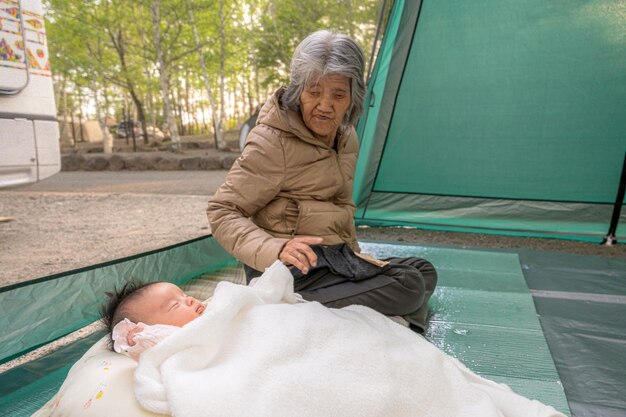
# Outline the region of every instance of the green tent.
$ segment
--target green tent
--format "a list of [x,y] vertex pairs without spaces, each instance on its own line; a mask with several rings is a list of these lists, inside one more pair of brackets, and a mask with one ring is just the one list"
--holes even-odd
[[626,237],[626,214],[614,213],[626,151],[626,29],[624,18],[625,0],[518,1],[510,0],[487,0],[411,1],[397,0],[393,4],[370,80],[365,112],[358,129],[361,147],[355,183],[358,223],[370,225],[408,225],[422,228],[601,241],[608,233],[613,214],[617,239]]

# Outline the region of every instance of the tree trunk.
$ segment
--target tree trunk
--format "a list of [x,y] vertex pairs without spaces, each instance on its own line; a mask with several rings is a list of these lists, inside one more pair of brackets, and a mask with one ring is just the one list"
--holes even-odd
[[181,87],[180,82],[176,82],[176,107],[178,115],[178,119],[179,133],[183,137],[186,133],[183,117],[182,99],[181,94]]
[[171,102],[169,95],[169,84],[166,61],[162,47],[162,42],[160,28],[160,0],[155,0],[151,6],[151,12],[155,33],[154,33],[156,52],[159,70],[159,77],[164,106],[166,121],[166,130],[169,132],[172,145],[175,151],[180,152],[181,150],[180,138],[177,130]]
[[[136,93],[135,88],[129,88],[129,92],[137,113],[137,118],[141,124],[144,137],[143,141],[146,145],[149,143],[148,136],[146,120],[142,102]],[[134,133],[134,128],[133,131]]]
[[[70,125],[72,129],[72,146],[76,148],[76,131],[74,128],[74,107],[73,103],[71,108],[70,106]],[[67,94],[66,92],[65,98],[67,101]]]
[[190,119],[190,130],[191,134],[195,135],[199,133],[198,125],[198,114],[197,110],[198,110],[196,101],[190,99],[190,92],[188,88],[187,93],[188,97],[187,98],[187,105],[192,116]]
[[[106,124],[109,112],[109,107],[110,105],[108,97],[108,90],[106,81],[103,80],[104,102],[104,121],[105,127],[106,129]],[[113,150],[113,137],[110,135],[106,135],[107,140],[107,144],[103,151],[106,153],[107,146],[111,154]]]
[[[193,12],[191,7],[190,0],[186,0],[190,20],[192,27],[195,40],[198,51],[199,58],[202,70],[204,84],[209,100],[210,108],[213,121],[213,125],[215,128],[214,133],[215,149],[225,149],[226,145],[223,139],[223,132],[219,127],[218,114],[213,93],[209,81],[208,74],[202,49],[195,21]],[[204,116],[204,108],[203,110],[203,118]]]
[[101,133],[101,137],[103,148],[103,152],[106,154],[112,154],[112,148],[111,144],[108,140],[107,136],[106,119],[106,113],[102,111],[101,104],[99,97],[97,86],[92,85],[92,90],[94,93],[96,116],[100,127]]
[[82,99],[82,95],[79,95],[79,128],[80,138],[81,142],[85,142],[84,133],[82,124],[83,122]]
[[218,126],[221,131],[223,131],[225,127],[225,42],[226,44],[225,35],[225,21],[223,8],[224,4],[224,0],[219,0],[220,31],[220,107],[219,124]]
[[202,116],[202,122],[204,126],[206,132],[208,133],[210,129],[206,119],[206,114],[205,116],[206,110],[202,100],[199,100],[199,104]]
[[72,144],[75,148],[77,145],[77,138],[75,130],[75,125],[74,127],[75,122],[74,115],[74,108],[73,104],[71,110],[70,108],[71,122],[71,127],[73,144]]
[[133,152],[137,152],[137,147],[135,131],[135,114],[131,115],[130,110],[130,106],[128,106],[128,119],[131,123],[130,124],[130,135],[132,138],[133,148]]
[[147,99],[149,107],[150,117],[150,123],[153,127],[153,132],[154,134],[153,141],[157,143],[156,128],[156,123],[155,106],[152,91],[152,82],[150,74],[149,76],[150,71],[146,68],[146,72],[148,83],[148,89],[147,93],[148,95]]
[[[156,127],[157,127],[156,118],[156,112],[153,93],[152,92],[152,75],[149,66],[145,64],[145,71],[147,82],[147,90],[148,100],[147,98],[149,108],[148,110],[150,113],[150,123],[153,128],[154,137],[152,141],[157,142]],[[145,51],[147,47],[143,30],[141,36],[142,45]],[[148,62],[150,60],[146,57],[143,58]],[[147,129],[144,133],[147,139]]]
[[63,103],[63,122],[61,126],[60,133],[60,138],[63,139],[67,129],[67,98],[66,83],[66,79],[64,76],[63,79],[62,91]]
[[148,144],[149,142],[144,110],[143,109],[143,104],[135,90],[135,86],[129,74],[126,62],[126,42],[121,30],[118,30],[115,34],[112,30],[107,30],[110,39],[118,55],[122,69],[127,90],[128,90],[130,94],[138,114],[138,118],[141,124],[144,137],[144,144]]
[[192,113],[190,102],[190,90],[189,86],[190,82],[189,83],[190,76],[189,71],[187,69],[185,79],[184,94],[185,92],[184,98],[185,110],[189,119],[188,122],[188,127],[187,131],[193,135],[193,121],[196,117]]

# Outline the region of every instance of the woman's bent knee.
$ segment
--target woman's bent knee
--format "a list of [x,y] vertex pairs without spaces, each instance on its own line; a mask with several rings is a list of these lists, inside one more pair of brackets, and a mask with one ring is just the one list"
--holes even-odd
[[415,268],[407,265],[393,265],[386,273],[396,281],[396,285],[393,285],[395,290],[394,299],[396,307],[398,311],[396,314],[401,315],[408,314],[420,308],[425,301],[427,288],[425,280],[422,273]]
[[400,265],[413,267],[421,273],[425,286],[425,291],[430,294],[434,291],[437,284],[438,276],[435,268],[432,263],[424,259],[415,257],[408,257],[406,258],[391,258],[385,259],[392,265]]

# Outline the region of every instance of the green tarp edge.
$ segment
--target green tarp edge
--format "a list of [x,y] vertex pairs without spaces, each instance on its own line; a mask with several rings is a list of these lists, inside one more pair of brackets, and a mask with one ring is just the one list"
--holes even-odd
[[105,293],[131,280],[139,280],[144,282],[167,281],[179,284],[205,273],[219,269],[234,261],[211,236],[207,236],[163,249],[141,254],[111,262],[39,279],[26,283],[0,288],[0,326],[3,330],[0,336],[0,362],[4,362],[46,343],[68,334],[99,319],[99,308],[106,298]]

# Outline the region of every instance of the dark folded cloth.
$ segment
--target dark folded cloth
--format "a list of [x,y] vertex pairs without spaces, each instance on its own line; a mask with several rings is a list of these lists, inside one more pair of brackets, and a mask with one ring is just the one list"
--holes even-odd
[[380,267],[373,264],[362,259],[355,254],[348,244],[344,243],[330,246],[316,245],[312,245],[311,247],[318,257],[316,266],[311,268],[306,276],[297,268],[292,266],[290,270],[296,281],[323,269],[330,270],[333,274],[346,277],[353,281],[358,281],[370,278],[379,274],[383,271],[384,267]]

